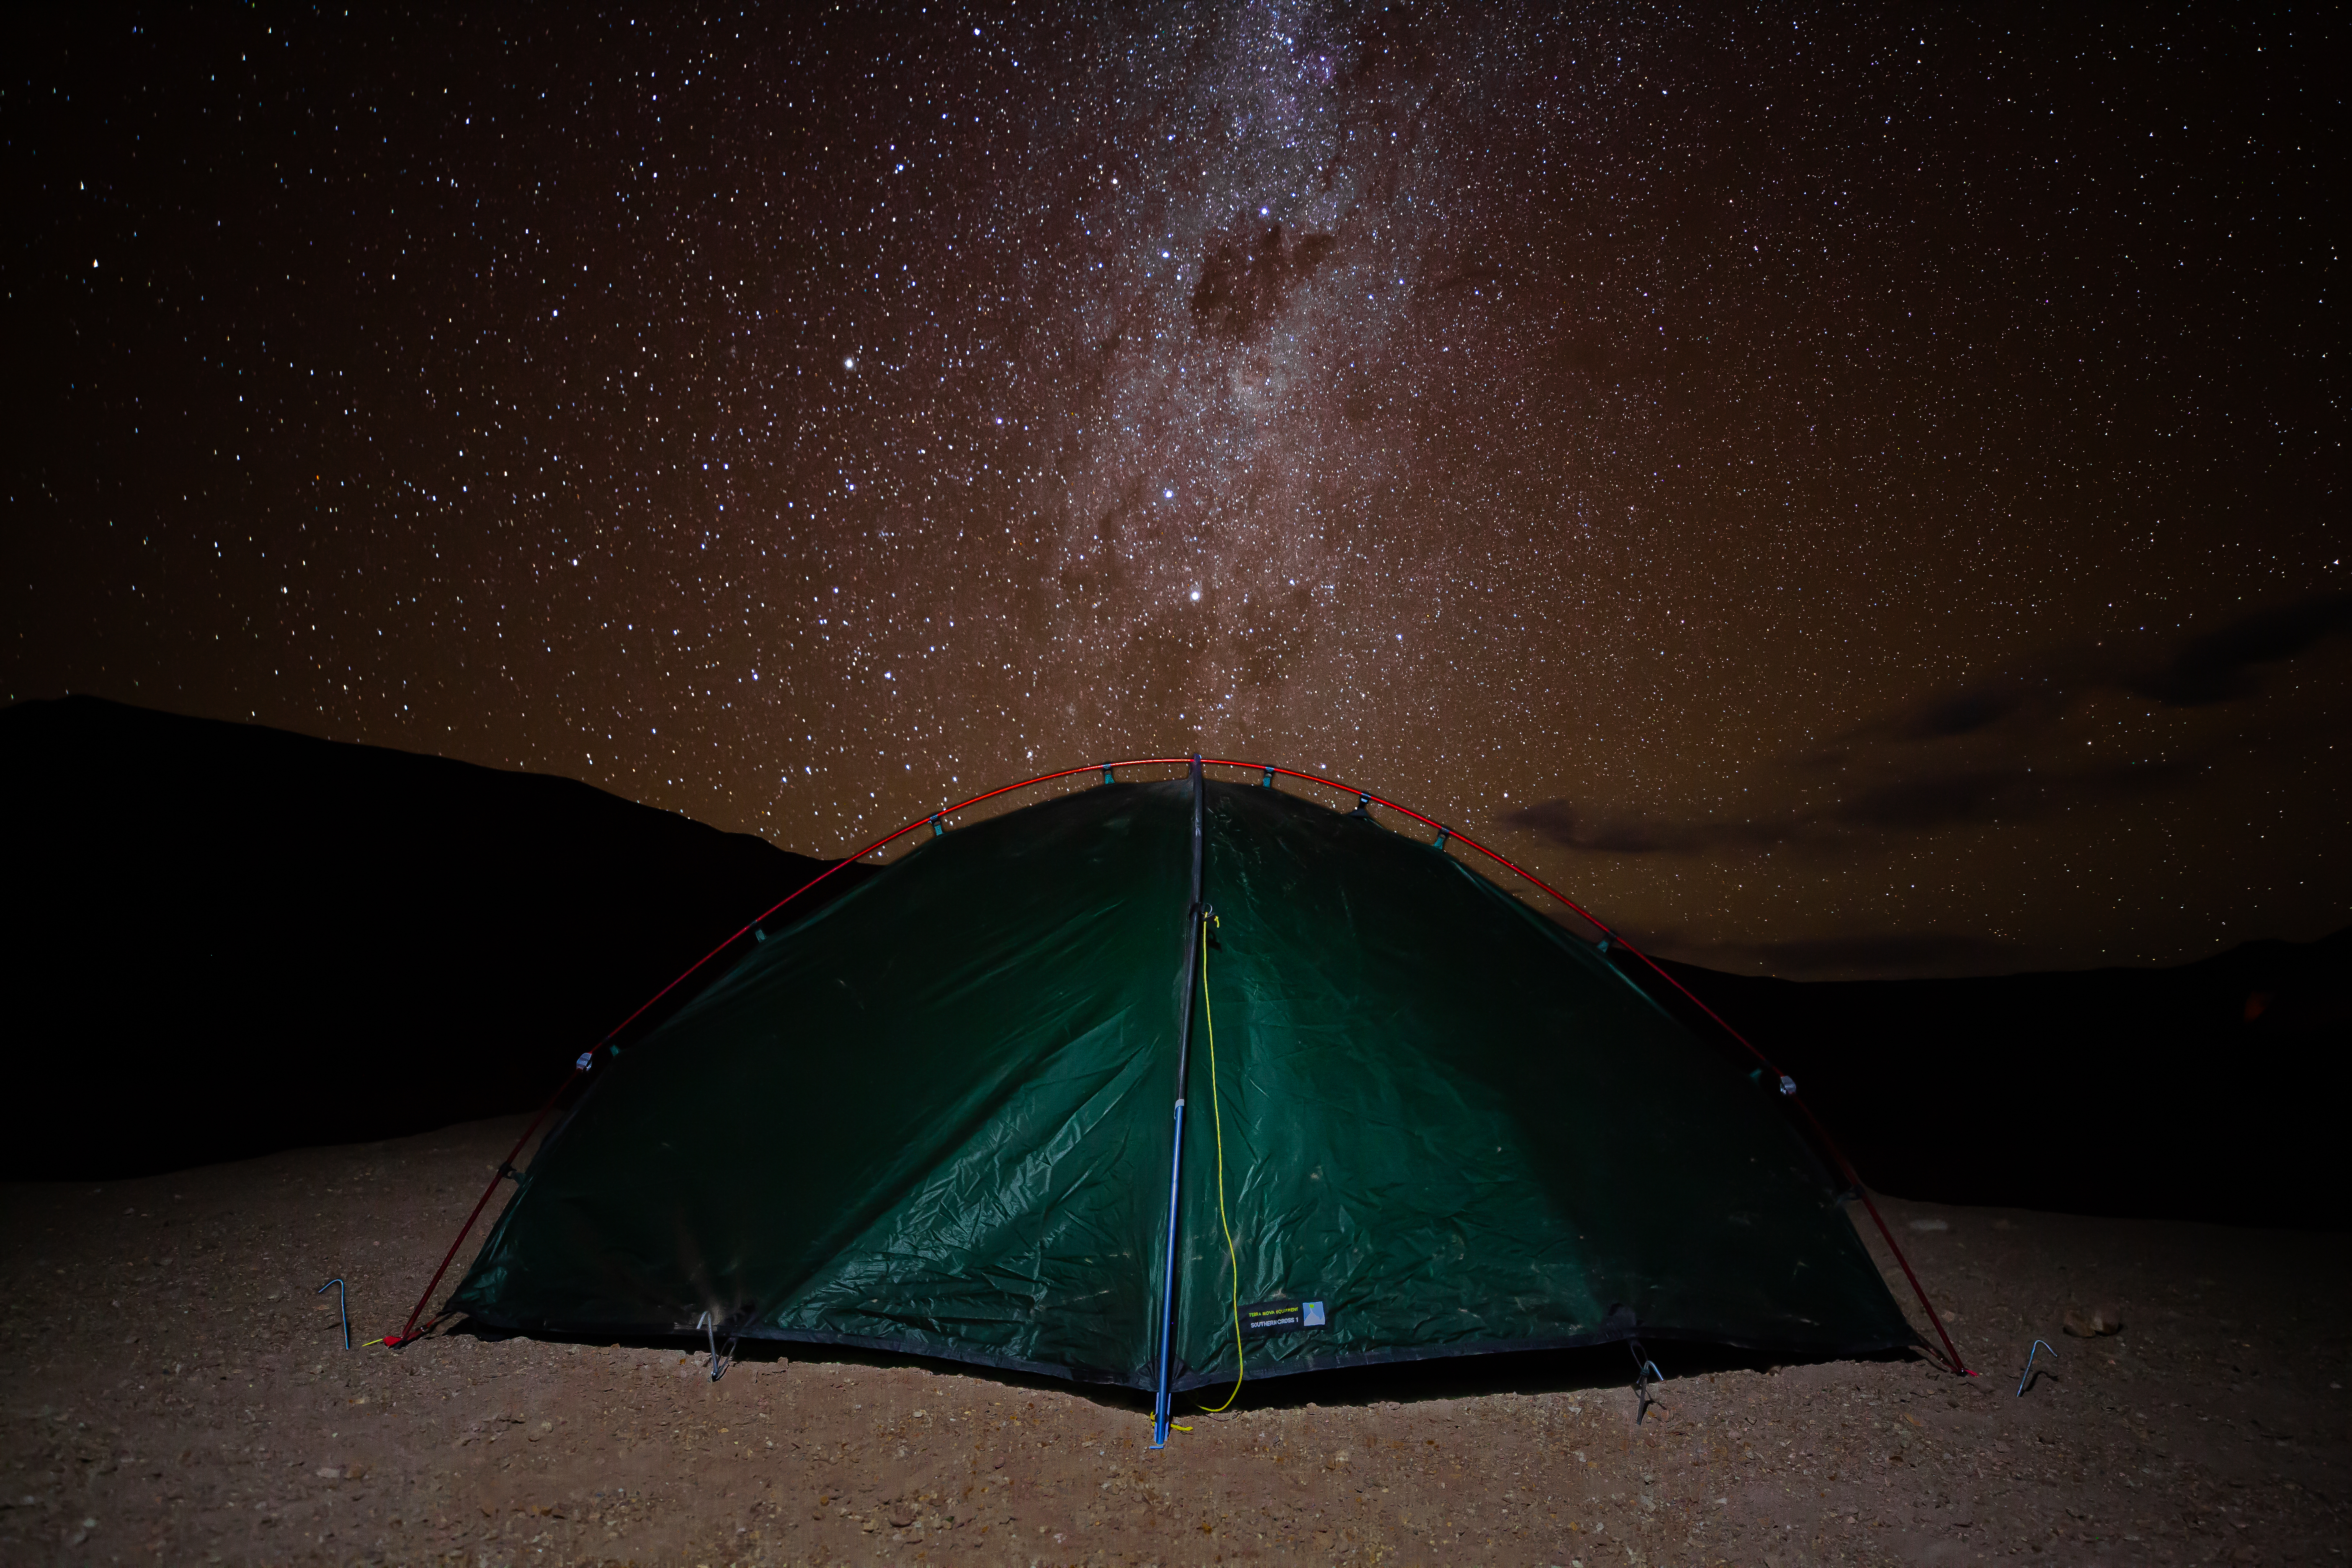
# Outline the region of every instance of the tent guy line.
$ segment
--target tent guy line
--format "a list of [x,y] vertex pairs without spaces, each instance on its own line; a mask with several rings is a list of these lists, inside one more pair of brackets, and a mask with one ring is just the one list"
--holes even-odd
[[[1118,768],[1183,766],[1196,780],[1208,766],[1259,773],[1265,788],[1278,775],[1358,797],[1359,810],[1375,804],[1434,830],[1437,850],[1457,839],[1552,898],[1601,934],[1600,952],[1622,945],[1758,1061],[1773,1077],[1870,1215],[1942,1342],[1948,1370],[1958,1375],[1977,1376],[1959,1356],[1941,1318],[1855,1169],[1788,1078],[1757,1046],[1640,949],[1595,915],[1521,866],[1469,836],[1413,809],[1327,775],[1259,762],[1195,756],[1139,757],[1087,763],[1016,781],[913,819],[835,864],[767,909],[688,967],[605,1034],[597,1046],[617,1055],[616,1037],[685,982],[760,928],[787,904],[845,866],[863,859],[929,825],[937,835],[944,819],[1014,792],[1098,771],[1110,783]],[[383,1339],[387,1347],[397,1347],[417,1337],[416,1326],[435,1290],[505,1173],[572,1084],[590,1069],[597,1051],[584,1052],[539,1110],[470,1213],[399,1333]]]

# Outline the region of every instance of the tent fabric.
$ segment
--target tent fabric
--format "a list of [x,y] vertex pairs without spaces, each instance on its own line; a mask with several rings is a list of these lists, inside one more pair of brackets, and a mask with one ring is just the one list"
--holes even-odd
[[[493,1328],[615,1336],[698,1331],[867,1346],[1149,1389],[1155,1384],[1179,1040],[1202,967],[1188,968],[1192,785],[1112,783],[953,831],[762,944],[643,1043],[599,1064],[591,1089],[534,1160],[451,1304]],[[1660,1009],[1595,952],[1432,847],[1272,788],[1206,784],[1203,897],[1219,917],[1205,959],[1210,1029],[1196,1026],[1187,1072],[1172,1386],[1194,1388],[1234,1376],[1234,1279],[1218,1210],[1217,1119],[1242,1303],[1321,1302],[1323,1323],[1243,1335],[1249,1376],[1400,1359],[1661,1337],[1807,1353],[1855,1353],[1916,1342],[1814,1154],[1761,1085]]]

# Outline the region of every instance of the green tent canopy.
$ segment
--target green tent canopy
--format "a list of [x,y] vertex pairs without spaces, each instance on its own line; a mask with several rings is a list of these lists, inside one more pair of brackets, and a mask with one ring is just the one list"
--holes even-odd
[[[1844,1214],[1836,1184],[1761,1084],[1656,1006],[1597,952],[1430,845],[1268,787],[1179,781],[1106,784],[934,837],[847,895],[773,934],[641,1044],[599,1061],[589,1090],[541,1148],[450,1305],[497,1329],[612,1336],[705,1331],[884,1349],[1148,1389],[1160,1384],[1163,1303],[1169,1302],[1167,1388],[1231,1383],[1238,1342],[1249,1376],[1396,1360],[1659,1337],[1811,1354],[1855,1353],[1917,1342]],[[1194,825],[1207,941],[1193,917]]]

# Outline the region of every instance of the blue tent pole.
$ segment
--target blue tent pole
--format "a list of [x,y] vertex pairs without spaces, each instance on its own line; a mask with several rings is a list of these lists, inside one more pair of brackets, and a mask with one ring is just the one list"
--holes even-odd
[[1171,1418],[1170,1381],[1171,1377],[1173,1292],[1176,1261],[1176,1225],[1178,1215],[1178,1187],[1185,1104],[1181,1099],[1176,1103],[1174,1127],[1178,1157],[1171,1164],[1168,1237],[1166,1253],[1152,1448],[1164,1447]]
[[1152,1448],[1165,1447],[1171,1416],[1172,1326],[1176,1276],[1179,1207],[1189,1051],[1197,987],[1195,977],[1202,902],[1202,848],[1204,785],[1202,758],[1195,752],[1190,763],[1192,810],[1191,858],[1191,904],[1188,911],[1183,980],[1185,1000],[1181,1016],[1170,1194],[1164,1268]]

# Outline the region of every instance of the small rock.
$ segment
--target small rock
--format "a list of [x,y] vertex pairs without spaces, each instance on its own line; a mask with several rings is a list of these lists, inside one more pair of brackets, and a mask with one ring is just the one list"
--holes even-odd
[[2064,1313],[2063,1322],[2064,1332],[2076,1337],[2087,1338],[2112,1335],[2118,1332],[2123,1326],[2119,1310],[2111,1305],[2094,1308],[2072,1308]]
[[1942,1217],[1912,1218],[1907,1226],[1916,1232],[1925,1233],[1945,1232],[1950,1229],[1949,1222]]

